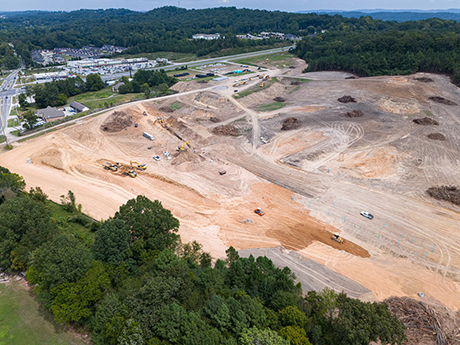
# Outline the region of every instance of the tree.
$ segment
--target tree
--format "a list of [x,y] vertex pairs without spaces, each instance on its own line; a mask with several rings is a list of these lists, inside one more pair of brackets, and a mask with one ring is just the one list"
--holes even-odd
[[81,204],[76,205],[76,199],[75,194],[71,191],[69,190],[67,194],[68,195],[61,195],[61,203],[66,211],[73,213],[74,212],[81,212]]
[[86,319],[92,315],[94,311],[94,306],[101,300],[104,290],[110,285],[110,281],[106,272],[101,262],[94,261],[93,266],[85,275],[85,276],[76,282],[72,283],[64,283],[52,289],[51,293],[56,296],[52,304],[51,309],[57,322],[63,323],[78,322],[82,319]]
[[30,198],[36,201],[38,201],[44,203],[48,200],[48,195],[39,187],[33,188],[35,187],[31,187],[29,194]]
[[110,219],[105,221],[101,228],[95,233],[95,242],[92,248],[96,260],[100,260],[107,263],[112,266],[116,266],[126,258],[128,254],[129,244],[129,235],[128,228],[122,220],[118,219]]
[[174,248],[179,237],[176,233],[179,227],[179,221],[173,217],[170,211],[163,208],[161,204],[158,200],[152,201],[144,196],[139,195],[134,199],[129,200],[126,204],[121,206],[119,210],[115,215],[114,219],[120,219],[128,226],[132,242],[141,239],[145,242],[145,250],[156,250],[161,251],[167,248]]
[[279,318],[283,326],[297,326],[302,328],[306,326],[308,319],[306,315],[295,306],[288,306],[279,312]]
[[151,91],[149,86],[148,83],[144,83],[141,87],[143,92],[144,92],[145,96],[146,99],[150,98]]
[[270,329],[260,330],[255,327],[251,328],[243,331],[239,339],[241,345],[289,345],[289,341],[284,339],[276,332]]
[[20,107],[22,108],[26,108],[30,106],[31,105],[27,102],[27,98],[26,94],[22,93],[18,95],[18,99]]
[[23,178],[19,175],[15,173],[12,173],[7,169],[0,166],[0,204],[1,204],[10,198],[15,197],[23,192],[25,187],[25,182]]
[[27,129],[32,129],[34,126],[38,121],[38,117],[35,113],[34,110],[27,110],[23,115],[24,123],[24,127]]
[[59,106],[65,105],[67,103],[67,99],[68,99],[67,95],[63,93],[59,93],[61,94],[58,94],[56,105]]
[[279,332],[280,335],[289,341],[291,345],[312,345],[308,338],[304,329],[298,326],[289,326],[282,328]]
[[101,78],[99,74],[90,74],[86,77],[86,81],[85,85],[87,90],[92,91],[96,91],[100,90],[105,87],[105,83]]
[[27,268],[31,254],[34,250],[44,243],[50,240],[56,232],[56,227],[51,221],[51,214],[44,204],[24,196],[8,201],[0,206],[0,245],[0,267],[5,270],[23,270]]

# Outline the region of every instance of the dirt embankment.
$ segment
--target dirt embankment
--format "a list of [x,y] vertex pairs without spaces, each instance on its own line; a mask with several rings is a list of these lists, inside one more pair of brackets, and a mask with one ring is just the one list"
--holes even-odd
[[132,116],[126,112],[122,112],[114,111],[113,114],[108,117],[107,118],[101,126],[102,131],[110,132],[114,133],[115,132],[119,132],[129,127],[133,124]]
[[448,105],[456,105],[458,104],[454,102],[449,100],[442,97],[437,96],[433,96],[428,98],[430,99],[428,100],[434,101],[434,102],[443,104]]

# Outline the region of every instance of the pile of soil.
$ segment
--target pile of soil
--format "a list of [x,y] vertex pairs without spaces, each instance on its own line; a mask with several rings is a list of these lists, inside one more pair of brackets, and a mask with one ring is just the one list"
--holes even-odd
[[175,110],[170,107],[160,107],[159,110],[166,113],[171,113]]
[[288,118],[282,122],[282,126],[281,130],[291,130],[300,128],[301,124],[299,120],[297,118],[291,117],[289,118]]
[[439,123],[435,120],[431,118],[427,117],[423,118],[414,119],[413,122],[420,125],[439,125]]
[[276,102],[285,102],[285,98],[278,96],[279,97],[275,97],[273,100]]
[[428,97],[430,98],[428,99],[431,100],[435,102],[447,105],[458,105],[454,102],[449,100],[442,97],[437,96]]
[[344,96],[340,98],[338,98],[338,101],[342,103],[355,103],[357,102],[356,99],[351,96],[347,95]]
[[216,117],[212,116],[209,120],[214,123],[216,123],[220,122],[220,119]]
[[437,344],[458,344],[458,330],[459,318],[445,310],[441,311],[435,310],[423,303],[406,297],[392,297],[384,301],[389,307],[390,312],[398,317],[399,320],[402,321],[407,328],[405,332],[407,339],[406,344],[416,344],[420,345]]
[[299,81],[293,81],[289,84],[292,85],[299,85],[302,83]]
[[427,135],[428,138],[434,140],[446,140],[446,138],[443,134],[439,133],[431,133]]
[[414,80],[427,83],[429,82],[433,82],[433,79],[425,77],[421,77],[417,78],[414,78]]
[[132,116],[129,114],[124,112],[120,112],[114,111],[112,115],[108,117],[107,118],[105,122],[101,125],[101,129],[104,131],[109,132],[119,132],[130,127],[133,123]]
[[289,66],[289,69],[295,69],[297,67],[293,66]]
[[441,186],[439,187],[432,187],[427,190],[427,194],[434,198],[438,200],[442,200],[450,202],[456,205],[460,206],[460,188],[458,188],[454,186]]
[[354,76],[350,76],[348,77],[344,78],[346,79],[356,79],[356,77]]
[[345,116],[351,118],[361,117],[365,114],[360,110],[353,110],[351,111],[346,113]]
[[224,136],[237,136],[238,134],[238,132],[235,126],[231,125],[222,125],[215,127],[212,131],[213,134]]

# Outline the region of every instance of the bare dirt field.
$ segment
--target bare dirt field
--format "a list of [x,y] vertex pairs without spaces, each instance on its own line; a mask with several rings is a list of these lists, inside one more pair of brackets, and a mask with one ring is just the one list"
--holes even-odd
[[[124,125],[116,132],[103,129],[114,120],[112,111],[77,123],[69,127],[14,145],[14,149],[0,154],[0,164],[23,176],[29,187],[40,186],[54,201],[71,189],[85,212],[101,220],[113,215],[120,205],[139,194],[161,201],[180,221],[180,234],[184,242],[198,240],[215,258],[223,257],[228,246],[257,254],[256,248],[271,248],[262,251],[276,256],[278,265],[293,265],[298,254],[317,263],[307,269],[299,269],[299,281],[319,280],[309,285],[316,289],[327,286],[380,300],[393,296],[418,298],[418,292],[455,310],[460,309],[460,207],[446,201],[433,199],[426,192],[427,188],[439,186],[458,186],[460,182],[460,107],[460,92],[445,76],[426,74],[401,77],[349,78],[351,74],[338,72],[320,72],[302,74],[302,63],[296,59],[296,69],[271,67],[269,74],[277,79],[268,87],[235,99],[233,85],[238,78],[204,84],[182,82],[174,87],[180,93],[172,97],[133,103],[116,109],[133,122],[115,120]],[[147,169],[134,178],[104,169],[103,164],[118,162],[128,167],[130,161],[147,163]],[[278,110],[254,111],[256,104],[269,104],[277,97],[282,97],[284,106]],[[419,125],[412,120],[426,117],[436,120],[440,125]],[[242,92],[260,84],[260,80],[254,78],[237,89]],[[442,134],[447,140],[431,140],[428,135],[435,132]],[[345,95],[353,97],[357,102],[342,103],[337,100]],[[330,239],[335,232],[345,239],[341,245]],[[374,215],[373,221],[362,217],[359,211],[368,211]],[[295,118],[293,129],[281,127],[291,118]],[[352,111],[361,111],[359,118],[343,116]],[[261,217],[253,212],[259,206],[266,214]],[[150,132],[156,139],[151,141],[141,135]],[[190,140],[181,152],[175,149]],[[349,288],[352,280],[361,288]],[[279,251],[279,246],[298,253]],[[170,160],[163,154],[166,150],[172,155]],[[161,161],[152,160],[154,155],[161,156]]]

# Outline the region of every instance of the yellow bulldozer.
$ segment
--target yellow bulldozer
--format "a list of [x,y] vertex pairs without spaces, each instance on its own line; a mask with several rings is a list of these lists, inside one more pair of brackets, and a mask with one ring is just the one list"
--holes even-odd
[[335,234],[330,238],[333,240],[341,244],[344,243],[343,237],[342,239],[339,235]]
[[179,145],[176,149],[176,151],[184,151],[185,149],[186,144],[189,148],[191,145],[191,140],[190,140],[186,142],[184,142],[180,147]]
[[137,173],[133,170],[129,170],[128,172],[123,172],[122,174],[126,176],[129,176],[133,178],[137,177]]
[[138,165],[135,167],[139,170],[146,170],[147,167],[146,164],[141,164],[137,162],[130,161],[131,168],[133,167],[133,163],[134,164]]
[[105,170],[118,171],[118,169],[122,167],[122,165],[120,163],[116,162],[115,164],[107,162],[106,165],[103,166]]

